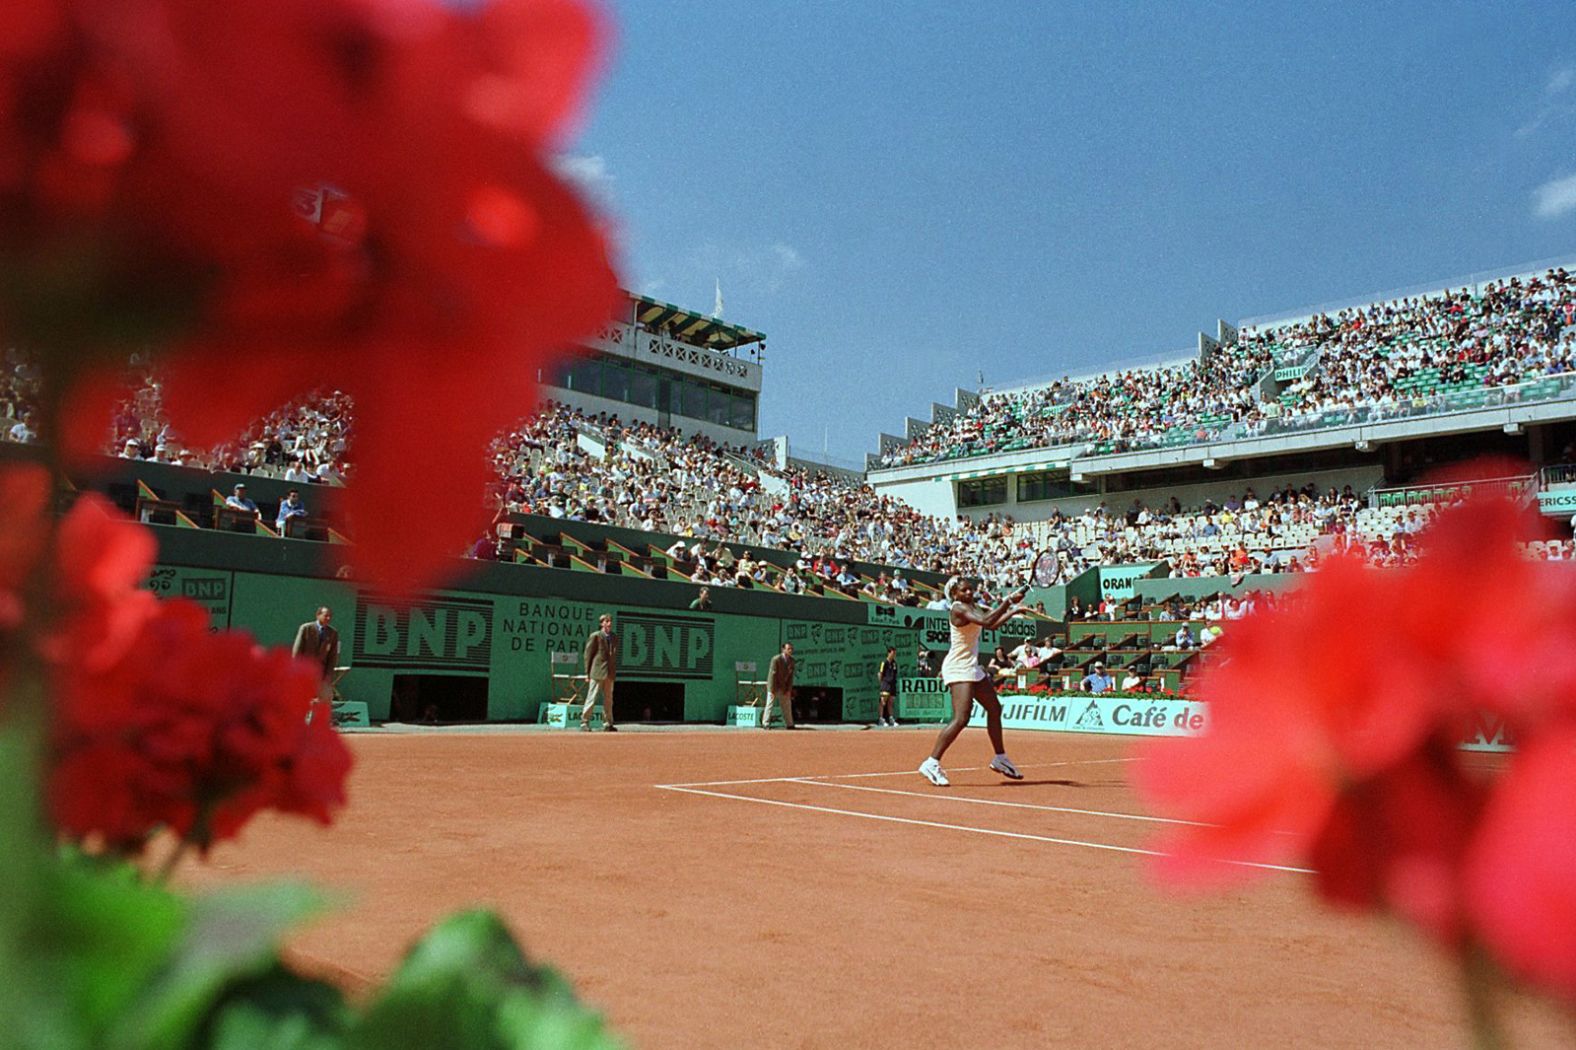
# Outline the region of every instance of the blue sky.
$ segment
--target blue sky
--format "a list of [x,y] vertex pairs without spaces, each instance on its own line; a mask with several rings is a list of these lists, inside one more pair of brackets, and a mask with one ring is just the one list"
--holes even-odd
[[618,37],[592,108],[566,159],[614,217],[626,286],[708,312],[720,277],[728,319],[768,333],[761,435],[788,434],[797,451],[855,459],[955,388],[1090,371],[1177,355],[1220,317],[1232,320],[1576,252],[1576,44],[1569,1],[1513,4],[1125,4],[686,0],[607,0]]

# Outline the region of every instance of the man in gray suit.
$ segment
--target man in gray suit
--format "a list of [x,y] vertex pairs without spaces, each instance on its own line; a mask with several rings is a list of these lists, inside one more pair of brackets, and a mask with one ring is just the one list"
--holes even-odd
[[324,606],[317,609],[315,619],[300,626],[292,646],[292,655],[298,657],[306,656],[321,669],[322,675],[317,699],[321,701],[333,700],[335,683],[334,672],[339,663],[340,651],[340,641],[338,631],[331,626],[332,614],[330,607]]
[[612,616],[604,613],[599,620],[599,630],[589,638],[584,651],[588,688],[580,722],[580,729],[588,731],[591,712],[599,700],[603,705],[604,731],[614,732],[613,691],[617,666],[618,640],[612,629]]

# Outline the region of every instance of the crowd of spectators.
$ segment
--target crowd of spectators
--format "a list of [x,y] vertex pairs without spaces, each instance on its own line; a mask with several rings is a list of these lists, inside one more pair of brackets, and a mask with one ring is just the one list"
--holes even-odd
[[[1026,524],[1005,516],[942,518],[926,515],[856,479],[794,467],[780,470],[751,449],[722,447],[708,439],[552,405],[495,443],[499,509],[662,532],[682,537],[668,552],[679,572],[708,587],[770,587],[798,594],[817,587],[904,604],[941,601],[921,593],[903,573],[914,570],[979,577],[988,593],[1006,594],[1024,581],[1039,551],[1056,551],[1064,580],[1092,568],[1165,562],[1170,578],[1217,577],[1234,585],[1249,575],[1312,572],[1330,556],[1350,551],[1381,567],[1409,564],[1432,511],[1430,504],[1374,509],[1351,487],[1288,486],[1259,492],[1253,487],[1185,509],[1176,497],[1154,506],[1136,499],[1122,511],[1104,501],[1077,514],[1053,513],[1050,519]],[[782,568],[757,556],[764,550],[793,552],[796,563]],[[1565,549],[1557,545],[1536,553],[1557,559]],[[728,544],[749,546],[741,557]]]
[[[353,399],[339,391],[316,392],[289,403],[253,423],[237,438],[213,448],[197,449],[184,441],[165,413],[162,386],[156,368],[138,354],[127,363],[127,396],[115,403],[102,451],[113,457],[276,478],[299,484],[342,484],[351,471],[347,460],[353,419]],[[35,441],[39,382],[37,368],[16,350],[7,350],[0,383],[0,436],[19,444]]]
[[1350,309],[1262,332],[1243,332],[1238,347],[1271,352],[1280,360],[1309,361],[1314,367],[1251,418],[1250,423],[1282,416],[1370,411],[1379,418],[1426,408],[1439,393],[1504,387],[1576,371],[1576,276],[1558,268],[1536,276],[1489,283],[1477,295],[1468,289]]
[[[1378,419],[1451,408],[1450,394],[1488,390],[1517,398],[1516,384],[1576,372],[1576,277],[1560,267],[1536,276],[1489,283],[1476,293],[1466,289],[1343,310],[1261,330],[1246,329],[1233,341],[1186,365],[1116,372],[1076,381],[1067,378],[1037,389],[987,397],[951,418],[933,424],[904,445],[883,452],[880,463],[886,467],[1020,449],[1084,444],[1104,450],[1120,451],[1215,437],[1234,424],[1245,438],[1308,416],[1310,424],[1336,425],[1346,418]],[[1297,366],[1305,372],[1286,386],[1263,380],[1278,366]]]
[[[679,572],[708,587],[767,587],[793,593],[833,588],[846,594],[911,605],[939,601],[904,575],[915,570],[980,578],[988,593],[1006,594],[1025,580],[1038,551],[1055,550],[1065,580],[1093,567],[1167,562],[1172,578],[1216,577],[1237,582],[1249,574],[1309,571],[1334,552],[1357,551],[1380,566],[1407,564],[1430,514],[1427,505],[1373,509],[1351,488],[1283,487],[1260,494],[1252,488],[1187,509],[1175,498],[1153,506],[1136,499],[1123,511],[1102,502],[1074,515],[1054,512],[1049,520],[1023,524],[1005,516],[941,518],[925,514],[853,477],[772,463],[758,448],[725,446],[705,437],[550,403],[492,444],[497,510],[608,524],[683,537],[669,553]],[[257,421],[237,441],[199,452],[184,445],[164,414],[157,373],[135,361],[141,380],[115,413],[110,445],[122,457],[275,477],[303,485],[343,479],[353,430],[353,403],[339,391],[303,398]],[[6,439],[31,441],[38,380],[25,359],[7,353],[0,391]],[[1486,295],[1496,318],[1540,316],[1544,337],[1553,330],[1543,305],[1568,302],[1569,281],[1508,283]],[[1365,316],[1357,327],[1315,325],[1294,338],[1347,344],[1340,332],[1389,327],[1390,319]],[[1576,555],[1568,541],[1529,547],[1533,555],[1559,561]],[[1248,336],[1265,360],[1286,349]],[[1452,332],[1471,332],[1470,315],[1465,314]],[[792,559],[757,557],[763,551],[791,552]],[[497,549],[489,540],[472,552]]]

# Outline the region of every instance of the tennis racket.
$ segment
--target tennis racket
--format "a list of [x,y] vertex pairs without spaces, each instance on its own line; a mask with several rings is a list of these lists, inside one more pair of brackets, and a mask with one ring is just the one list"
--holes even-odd
[[1054,586],[1062,580],[1062,565],[1055,550],[1047,548],[1040,551],[1032,564],[1030,572],[1030,582],[1034,587],[1047,588]]

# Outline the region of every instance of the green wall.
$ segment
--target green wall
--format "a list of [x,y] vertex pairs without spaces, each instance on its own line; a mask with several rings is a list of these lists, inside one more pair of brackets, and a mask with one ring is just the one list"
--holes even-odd
[[[737,606],[736,612],[696,613],[685,608],[693,588],[678,584],[519,566],[480,565],[469,579],[509,587],[513,593],[468,588],[431,591],[403,605],[333,576],[301,575],[221,567],[224,562],[269,560],[304,542],[158,528],[164,550],[148,584],[157,594],[199,600],[219,626],[247,629],[263,644],[285,645],[321,604],[332,607],[344,644],[341,662],[351,667],[339,687],[346,699],[366,702],[373,720],[389,718],[396,675],[417,674],[486,679],[487,720],[535,721],[539,704],[554,698],[553,671],[581,673],[581,648],[603,612],[612,613],[621,642],[620,697],[638,696],[643,683],[677,683],[682,687],[684,720],[721,723],[738,696],[738,680],[763,680],[769,660],[787,640],[795,644],[801,697],[818,687],[842,689],[844,720],[861,721],[876,717],[877,669],[888,645],[897,646],[901,674],[912,675],[917,646],[940,652],[947,647],[947,613],[858,602],[718,590],[719,603]],[[1047,620],[1019,620],[983,637],[985,652],[999,641],[1052,632],[1058,625]],[[566,653],[567,664],[553,664],[554,653]],[[236,559],[235,545],[252,557]]]

